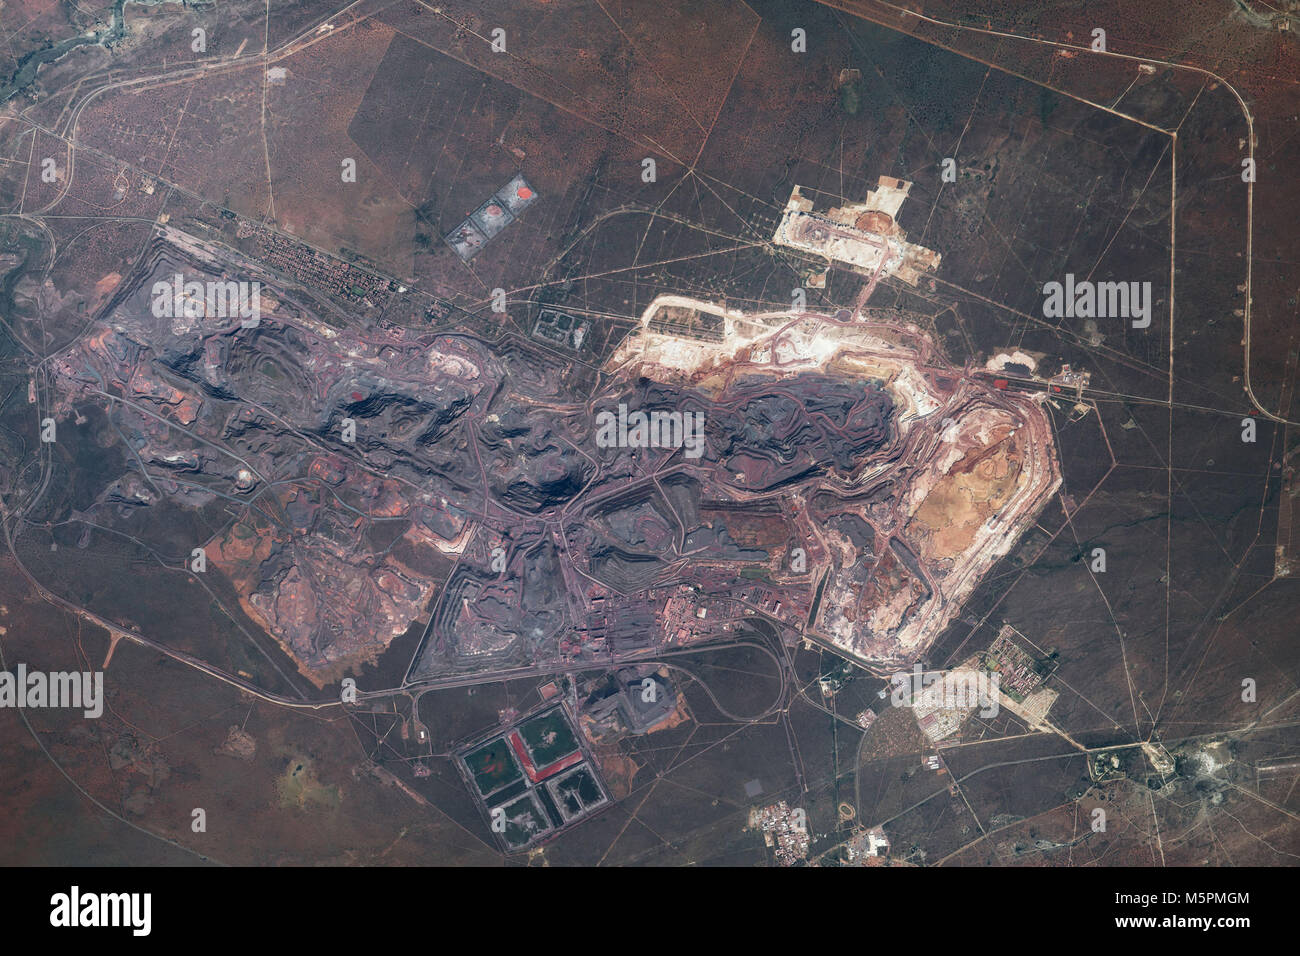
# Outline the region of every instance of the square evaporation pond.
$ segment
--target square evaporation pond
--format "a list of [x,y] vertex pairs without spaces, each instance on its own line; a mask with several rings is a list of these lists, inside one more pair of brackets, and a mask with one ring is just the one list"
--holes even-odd
[[537,199],[537,195],[535,191],[522,175],[517,175],[494,195],[494,199],[502,204],[513,216],[517,216]]
[[478,748],[465,757],[464,761],[473,776],[476,786],[485,797],[522,778],[522,772],[515,759],[508,742],[504,737],[498,737]]

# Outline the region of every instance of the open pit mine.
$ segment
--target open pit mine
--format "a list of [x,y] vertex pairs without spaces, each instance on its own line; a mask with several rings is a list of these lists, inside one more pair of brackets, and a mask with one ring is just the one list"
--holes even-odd
[[[677,296],[657,298],[596,379],[578,374],[576,363],[510,333],[490,342],[471,334],[353,323],[233,253],[165,228],[79,341],[52,362],[63,397],[61,420],[97,407],[129,450],[129,466],[83,492],[82,517],[174,557],[178,573],[198,573],[189,555],[201,548],[208,574],[224,578],[247,619],[272,637],[318,687],[377,659],[399,635],[421,628],[406,680],[434,685],[643,660],[678,646],[734,640],[760,619],[792,640],[811,638],[880,673],[920,658],[994,563],[1011,548],[1061,481],[1048,418],[1034,397],[990,388],[938,359],[926,334],[896,314],[741,313]],[[155,309],[154,288],[185,288],[176,277],[208,287],[238,278],[260,282],[257,323],[204,302]],[[636,413],[663,426],[655,440],[635,440]],[[671,434],[680,421],[699,429],[692,442]]]
[[764,570],[780,604],[809,609],[805,619],[791,621],[804,634],[880,673],[917,661],[945,628],[991,566],[1011,549],[1061,482],[1048,416],[1035,396],[989,388],[982,380],[940,363],[927,336],[895,312],[864,319],[844,310],[834,316],[790,312],[750,315],[679,297],[661,297],[646,311],[641,328],[610,361],[621,373],[700,395],[716,409],[743,408],[747,424],[740,447],[725,428],[710,445],[719,465],[706,480],[732,512],[779,511],[792,529],[784,547],[775,549]]

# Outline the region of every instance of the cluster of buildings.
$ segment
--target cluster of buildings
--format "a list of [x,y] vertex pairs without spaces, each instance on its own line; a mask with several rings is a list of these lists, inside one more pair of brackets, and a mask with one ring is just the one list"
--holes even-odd
[[241,220],[236,234],[238,239],[252,239],[253,254],[279,272],[299,282],[309,285],[351,305],[362,305],[368,308],[382,308],[392,295],[391,280],[319,251],[309,246],[247,220]]
[[651,599],[663,599],[663,606],[658,616],[668,643],[676,645],[688,644],[700,636],[705,636],[713,623],[709,618],[709,608],[698,601],[695,591],[688,585],[680,585],[670,591],[655,590],[650,592]]
[[1030,696],[1043,682],[1045,678],[1039,659],[1025,651],[1013,639],[1015,628],[1004,624],[998,636],[985,654],[985,668],[999,675],[999,688],[1019,704]]
[[968,714],[965,710],[942,709],[928,710],[918,707],[917,723],[922,732],[933,741],[941,740],[957,732]]
[[807,619],[810,606],[810,591],[806,588],[781,590],[759,583],[736,592],[737,599],[757,608],[769,616],[788,624],[797,625],[801,624]]
[[1068,363],[1062,365],[1061,371],[1049,380],[1051,384],[1063,387],[1073,388],[1079,391],[1088,387],[1090,383],[1091,373],[1087,371],[1075,370]]
[[626,602],[609,600],[604,594],[590,598],[587,615],[560,640],[559,650],[564,657],[574,657],[608,652],[616,654],[632,652],[653,647],[661,631],[653,607],[649,601]]
[[540,312],[532,333],[534,338],[574,351],[580,350],[591,328],[590,320],[550,308],[543,308]]
[[936,742],[956,734],[966,720],[979,704],[974,700],[965,700],[965,684],[961,679],[967,672],[949,672],[942,675],[938,680],[922,689],[914,695],[911,704],[918,727],[932,741]]
[[559,651],[567,659],[591,658],[605,653],[620,655],[661,646],[683,646],[725,634],[737,626],[740,620],[755,613],[748,605],[751,601],[765,612],[784,621],[796,623],[806,617],[807,609],[801,601],[791,601],[767,589],[756,587],[735,594],[710,592],[706,603],[700,584],[680,583],[670,587],[648,589],[638,600],[618,599],[599,585],[589,586],[586,595],[586,614],[560,638]]
[[885,857],[888,853],[890,845],[881,825],[867,830],[860,831],[842,845],[843,853],[843,862],[850,865],[871,865],[872,861]]
[[766,845],[774,850],[777,862],[781,865],[788,866],[804,861],[808,853],[810,841],[805,811],[798,808],[791,809],[784,800],[760,809],[752,813],[752,825],[756,825],[763,832]]
[[824,212],[815,211],[813,201],[803,196],[798,185],[794,187],[773,237],[773,242],[826,260],[871,278],[869,291],[881,277],[893,275],[914,286],[923,273],[935,271],[940,263],[940,253],[906,241],[906,235],[897,222],[897,215],[910,190],[911,183],[882,175],[876,189],[871,191],[861,203],[832,208]]

